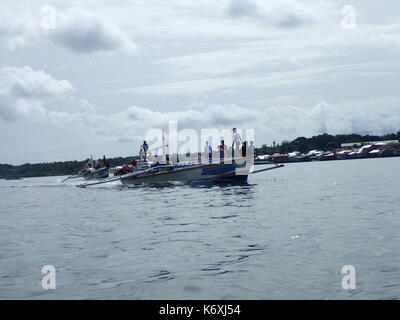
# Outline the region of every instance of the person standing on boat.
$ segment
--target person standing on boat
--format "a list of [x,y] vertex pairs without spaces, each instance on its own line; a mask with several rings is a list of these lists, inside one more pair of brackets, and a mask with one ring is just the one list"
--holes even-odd
[[204,157],[206,160],[208,156],[209,162],[211,165],[212,161],[212,148],[209,144],[208,141],[206,141],[204,151]]
[[93,168],[98,169],[101,167],[101,159],[99,159],[95,161],[95,167]]
[[110,167],[109,163],[104,154],[103,156],[103,161],[102,159],[103,165],[103,166],[109,169]]
[[245,157],[246,156],[253,156],[254,158],[255,154],[255,149],[254,142],[252,139],[249,146],[247,146],[246,151]]
[[144,161],[147,161],[147,157],[148,147],[149,149],[148,145],[144,139],[142,146],[141,144],[141,148],[140,152],[144,155]]
[[224,140],[221,140],[221,145],[219,145],[218,150],[219,148],[220,156],[220,163],[224,163],[224,160],[225,154],[227,151],[228,150],[227,145],[224,144]]
[[238,155],[242,143],[242,139],[239,133],[237,133],[237,129],[235,128],[233,128],[232,131],[233,131],[232,140],[232,159],[236,158],[234,157],[235,151]]

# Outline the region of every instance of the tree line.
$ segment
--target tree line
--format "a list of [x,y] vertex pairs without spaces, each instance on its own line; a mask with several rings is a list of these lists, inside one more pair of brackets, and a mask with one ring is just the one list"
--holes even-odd
[[[78,161],[74,161],[56,162],[32,164],[28,163],[16,166],[7,164],[0,164],[0,178],[7,179],[12,179],[28,177],[51,176],[70,175],[75,174],[82,169],[88,160]],[[114,158],[108,159],[111,166],[117,166],[126,164],[133,158],[125,157]]]

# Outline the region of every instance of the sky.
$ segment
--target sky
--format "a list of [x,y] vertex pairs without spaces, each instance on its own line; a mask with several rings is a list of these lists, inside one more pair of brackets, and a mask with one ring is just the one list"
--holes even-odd
[[377,1],[373,0],[206,0],[200,1],[178,0],[96,0],[74,1],[2,0],[0,6],[0,163],[16,164],[87,159],[91,153],[96,159],[105,154],[110,157],[138,154],[140,144],[150,128],[167,129],[169,121],[177,121],[178,129],[230,128],[253,129],[256,146],[324,133],[337,134],[346,133],[383,134],[396,132],[400,127],[400,2],[396,0]]

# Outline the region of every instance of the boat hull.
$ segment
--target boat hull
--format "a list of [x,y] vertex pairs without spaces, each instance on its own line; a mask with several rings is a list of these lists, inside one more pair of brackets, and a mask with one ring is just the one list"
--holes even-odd
[[239,165],[234,163],[232,164],[219,164],[199,165],[195,165],[167,170],[151,172],[147,171],[143,173],[139,174],[128,175],[121,177],[121,182],[125,185],[133,185],[146,183],[147,184],[152,184],[174,182],[203,182],[207,181],[220,182],[243,182],[247,181],[248,173],[245,168],[245,165]]

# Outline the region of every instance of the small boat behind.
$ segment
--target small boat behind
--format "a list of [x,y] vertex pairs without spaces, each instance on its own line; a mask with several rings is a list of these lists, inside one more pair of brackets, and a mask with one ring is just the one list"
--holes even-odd
[[85,180],[102,179],[108,178],[109,176],[109,168],[107,167],[103,167],[97,169],[87,170],[82,176]]

